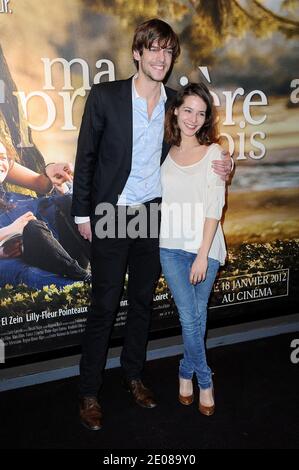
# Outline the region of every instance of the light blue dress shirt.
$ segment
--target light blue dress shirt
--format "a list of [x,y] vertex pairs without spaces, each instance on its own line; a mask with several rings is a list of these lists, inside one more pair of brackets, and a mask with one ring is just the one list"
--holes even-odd
[[160,164],[164,131],[165,105],[167,97],[163,83],[161,86],[161,92],[159,101],[153,111],[150,120],[148,116],[146,99],[139,96],[135,87],[135,76],[132,81],[133,132],[132,157],[131,171],[123,191],[118,200],[118,205],[133,205],[140,204],[161,196]]

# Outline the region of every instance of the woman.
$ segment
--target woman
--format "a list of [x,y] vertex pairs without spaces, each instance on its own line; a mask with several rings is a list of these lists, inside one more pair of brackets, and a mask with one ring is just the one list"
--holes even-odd
[[[66,194],[35,198],[12,192],[6,192],[3,185],[14,164],[8,156],[5,146],[0,142],[0,264],[1,270],[0,285],[25,283],[30,287],[40,288],[45,285],[54,283],[60,287],[68,284],[73,280],[90,280],[90,276],[86,269],[88,263],[89,249],[88,243],[79,236],[70,216],[71,197]],[[22,236],[13,238],[17,234]]]
[[215,120],[215,111],[211,94],[205,85],[191,83],[178,92],[175,101],[166,114],[165,127],[165,139],[171,146],[169,153],[161,169],[162,195],[162,212],[160,246],[160,253],[162,269],[177,306],[181,323],[184,346],[184,355],[179,368],[179,401],[185,405],[191,404],[194,398],[192,379],[195,372],[199,387],[199,412],[208,416],[213,414],[215,409],[212,374],[206,362],[205,343],[207,304],[220,264],[224,264],[226,253],[225,244],[220,222],[225,201],[225,182],[212,171],[212,161],[221,158],[221,148],[218,144]]

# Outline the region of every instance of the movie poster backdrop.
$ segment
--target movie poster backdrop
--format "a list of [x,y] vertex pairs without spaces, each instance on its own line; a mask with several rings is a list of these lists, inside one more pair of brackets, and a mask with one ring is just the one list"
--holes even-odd
[[[234,157],[235,166],[233,177],[227,189],[227,201],[223,223],[229,258],[215,283],[209,309],[209,327],[224,325],[295,313],[299,282],[298,267],[299,216],[298,211],[299,179],[299,81],[298,58],[299,9],[295,2],[239,0],[163,1],[139,2],[128,0],[53,0],[49,3],[32,0],[5,1],[0,3],[0,337],[5,345],[6,357],[14,357],[79,344],[88,312],[90,300],[90,286],[88,281],[70,278],[67,270],[57,274],[36,239],[36,261],[28,261],[22,253],[22,234],[25,214],[30,211],[46,226],[58,244],[63,246],[72,258],[83,252],[67,212],[71,198],[72,187],[71,180],[62,191],[51,191],[39,186],[46,164],[55,162],[71,166],[74,162],[77,137],[85,102],[92,84],[127,78],[135,73],[131,50],[131,39],[136,25],[147,18],[158,17],[170,23],[180,36],[182,53],[167,84],[175,89],[192,81],[202,81],[210,87],[219,113],[219,125],[224,145]],[[151,331],[163,330],[178,326],[178,314],[162,274],[155,293]],[[126,319],[127,305],[127,278],[112,337],[121,337]],[[62,243],[65,238],[72,242],[69,246]],[[89,272],[88,259],[83,269]]]

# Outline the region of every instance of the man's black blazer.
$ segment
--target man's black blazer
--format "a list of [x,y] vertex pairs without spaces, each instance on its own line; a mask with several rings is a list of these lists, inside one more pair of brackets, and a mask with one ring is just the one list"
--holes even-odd
[[[132,156],[132,136],[133,132],[132,101],[132,78],[129,79],[93,85],[86,103],[79,135],[75,167],[73,197],[71,212],[73,216],[91,216],[97,204],[101,202],[108,202],[115,205],[124,188],[131,170]],[[166,111],[176,92],[165,86],[167,97],[165,105]],[[161,160],[162,165],[170,147],[163,141]]]

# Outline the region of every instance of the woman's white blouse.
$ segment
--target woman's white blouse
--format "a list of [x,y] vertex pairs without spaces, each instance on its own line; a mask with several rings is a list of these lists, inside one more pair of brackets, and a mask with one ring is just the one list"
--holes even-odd
[[[162,213],[160,237],[160,248],[180,249],[194,253],[197,253],[201,245],[205,218],[221,219],[223,207],[225,203],[225,182],[215,174],[212,168],[212,160],[221,159],[221,147],[217,144],[211,144],[202,159],[194,164],[186,166],[178,165],[168,154],[161,168],[162,198]],[[226,256],[226,248],[221,223],[219,222],[209,253],[209,257],[220,261],[220,264],[224,264]]]

